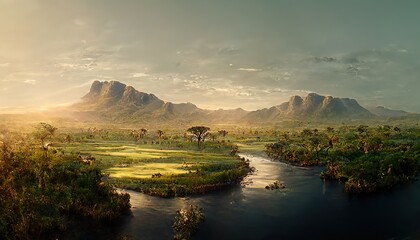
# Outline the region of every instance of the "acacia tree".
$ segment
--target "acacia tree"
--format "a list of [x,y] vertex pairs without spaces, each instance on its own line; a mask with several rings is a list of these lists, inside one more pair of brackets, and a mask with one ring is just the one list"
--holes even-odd
[[208,132],[210,129],[209,127],[201,126],[195,126],[188,129],[187,128],[187,132],[189,132],[194,136],[197,141],[198,147],[200,150],[201,142],[204,142],[205,139],[208,134]]
[[39,139],[41,142],[41,146],[44,147],[44,141],[54,135],[54,134],[57,129],[57,128],[47,123],[41,122],[36,127],[36,129],[34,133],[35,138]]
[[35,127],[36,129],[34,133],[35,138],[39,139],[41,142],[41,146],[44,152],[44,156],[41,162],[39,162],[38,177],[38,186],[43,189],[45,188],[46,184],[46,179],[45,181],[46,175],[46,171],[48,164],[48,148],[50,144],[44,144],[45,140],[53,136],[57,128],[47,123],[41,122]]

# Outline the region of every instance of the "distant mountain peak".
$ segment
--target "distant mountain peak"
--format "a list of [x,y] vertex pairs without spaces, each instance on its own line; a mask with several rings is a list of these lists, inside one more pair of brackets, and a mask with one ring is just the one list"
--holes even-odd
[[94,101],[98,98],[103,97],[101,98],[108,97],[120,97],[124,93],[126,86],[126,85],[116,81],[109,81],[111,82],[106,81],[102,82],[98,81],[94,81],[91,86],[90,90],[82,99],[85,101]]
[[[173,121],[190,124],[194,122],[200,123],[204,122],[209,123],[225,123],[230,122],[235,123],[243,121],[252,122],[264,122],[281,121],[285,119],[363,119],[376,116],[364,108],[354,99],[329,96],[323,96],[316,93],[309,93],[306,97],[298,96],[292,96],[288,101],[276,106],[249,112],[240,108],[229,110],[209,110],[201,109],[192,103],[179,103],[165,102],[152,94],[141,92],[132,87],[117,81],[94,81],[91,86],[89,91],[83,98],[81,103],[74,105],[74,110],[104,119],[115,121],[130,121],[134,122],[143,121],[153,121],[162,122]],[[397,112],[381,107],[374,109],[377,116],[384,115],[403,115],[408,113],[401,111]]]
[[409,113],[405,111],[401,110],[395,110],[387,108],[383,106],[378,106],[376,107],[372,107],[368,108],[370,112],[380,117],[405,117],[409,115]]
[[266,109],[263,109],[252,112],[247,116],[248,120],[265,121],[280,120],[286,118],[359,118],[372,117],[373,115],[366,109],[359,105],[356,100],[347,98],[339,98],[331,96],[323,96],[316,93],[309,93],[306,97],[296,96],[292,96],[288,102],[285,102],[277,106]]
[[102,82],[98,81],[94,81],[91,86],[90,90],[82,99],[85,103],[90,104],[90,107],[97,108],[113,107],[117,105],[121,105],[128,106],[132,105],[137,106],[144,106],[156,101],[163,103],[163,101],[158,98],[154,95],[137,91],[134,87],[121,83],[117,81],[104,81]]
[[195,116],[200,112],[205,111],[200,109],[195,105],[189,102],[176,104],[171,102],[165,102],[153,94],[141,92],[132,87],[117,81],[94,81],[91,86],[89,91],[86,95],[82,97],[82,102],[77,104],[73,105],[73,110],[91,114],[100,118],[124,121],[136,121],[148,119],[157,121],[162,120],[166,121],[176,119],[183,118],[188,119],[188,117]]
[[292,96],[289,101],[288,104],[289,102],[289,106],[294,108],[299,107],[303,104],[303,100],[302,97],[295,95],[297,96]]

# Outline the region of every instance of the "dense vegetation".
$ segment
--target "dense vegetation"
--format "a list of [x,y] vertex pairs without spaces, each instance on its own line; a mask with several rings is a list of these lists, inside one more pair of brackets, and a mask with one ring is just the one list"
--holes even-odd
[[[170,157],[166,158],[152,159],[146,159],[145,162],[151,162],[154,164],[161,164],[161,168],[157,167],[155,173],[146,177],[138,177],[112,178],[112,173],[109,181],[119,187],[130,189],[151,195],[163,197],[184,196],[194,194],[202,194],[210,191],[219,189],[239,183],[250,172],[249,163],[242,159],[232,153],[237,151],[236,147],[230,144],[213,142],[207,143],[203,150],[198,151],[190,149],[194,144],[184,142],[182,147],[178,144],[178,149],[189,150],[182,154],[176,152],[172,152]],[[182,173],[172,174],[170,173],[166,174],[162,172],[169,166],[173,166],[174,163],[176,170],[182,170]],[[140,161],[131,165],[139,165]],[[125,169],[130,169],[128,165]]]
[[[49,145],[44,145],[44,141],[54,132],[53,128],[47,129],[47,125],[39,125],[34,135],[36,142],[30,140],[30,135],[12,134],[2,130],[0,144],[0,239],[40,239],[51,238],[60,232],[65,230],[72,220],[79,217],[85,217],[100,221],[107,221],[115,219],[123,213],[129,211],[130,207],[128,194],[119,194],[109,185],[101,181],[103,175],[97,167],[80,164],[77,156],[69,155],[64,155],[48,148]],[[52,130],[49,134],[45,134],[45,130]],[[41,141],[43,145],[41,147],[37,141]]]
[[142,128],[132,130],[124,129],[116,129],[104,130],[93,128],[71,132],[61,133],[61,139],[67,138],[71,140],[56,145],[58,150],[68,153],[85,156],[92,155],[96,160],[94,164],[110,175],[106,181],[118,187],[129,189],[155,196],[165,197],[184,196],[192,194],[199,194],[237,184],[247,175],[250,170],[248,162],[236,155],[238,147],[226,139],[227,131],[215,132],[210,132],[208,127],[198,126],[183,131],[169,130],[165,129],[149,130]]
[[389,189],[398,184],[413,181],[420,171],[420,128],[407,128],[393,127],[386,125],[375,127],[361,125],[356,127],[343,126],[336,129],[329,127],[322,131],[315,129],[304,129],[299,132],[285,132],[280,134],[281,139],[275,143],[266,144],[266,152],[271,158],[303,166],[317,165],[322,164],[326,165],[326,170],[321,173],[321,178],[327,180],[339,180],[345,182],[345,191],[349,193],[364,193],[373,192],[383,189]]
[[174,232],[174,240],[191,240],[191,234],[195,232],[198,228],[199,224],[205,220],[205,217],[202,209],[195,205],[191,205],[187,208],[183,208],[177,211],[172,227]]

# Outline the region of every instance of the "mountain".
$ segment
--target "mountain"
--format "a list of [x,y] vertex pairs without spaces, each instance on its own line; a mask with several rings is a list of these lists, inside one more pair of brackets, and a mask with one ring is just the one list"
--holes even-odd
[[340,98],[329,96],[322,96],[315,93],[310,93],[306,97],[292,96],[289,101],[275,106],[254,111],[246,111],[240,108],[231,110],[211,110],[201,109],[191,103],[179,103],[165,102],[153,94],[141,92],[132,87],[116,81],[94,81],[89,92],[83,97],[81,102],[71,106],[72,111],[77,115],[91,118],[93,120],[101,120],[117,122],[128,122],[135,123],[139,122],[168,123],[172,122],[190,124],[204,124],[255,123],[259,123],[276,122],[289,119],[328,119],[333,120],[374,118],[378,116],[392,116],[405,113],[406,112],[391,110],[384,108],[377,108],[372,110],[376,115],[361,106],[355,99],[345,98]]
[[180,116],[185,117],[202,111],[193,104],[189,103],[173,104],[175,103],[166,102],[160,99],[153,94],[144,93],[117,81],[103,81],[105,82],[95,81],[92,85],[89,92],[83,97],[81,102],[72,106],[72,108],[80,112],[89,113],[94,116],[106,119],[118,120],[122,121],[129,120],[133,120],[145,118],[164,119],[169,119]]
[[374,107],[368,108],[370,112],[380,117],[407,117],[410,113],[400,110],[393,110],[382,106],[377,106],[379,107]]
[[267,120],[272,121],[279,120],[283,118],[298,119],[329,118],[333,119],[350,118],[367,118],[375,116],[357,103],[357,100],[346,98],[337,98],[330,96],[322,96],[315,93],[310,93],[304,98],[297,96],[292,96],[289,101],[273,107],[250,112],[245,118],[249,121],[265,121]]
[[247,112],[241,109],[229,110],[216,110],[216,111],[201,109],[191,103],[178,103],[166,102],[160,99],[153,94],[144,93],[137,90],[132,87],[116,81],[105,82],[95,81],[91,86],[90,90],[86,95],[82,97],[82,102],[76,104],[70,107],[77,115],[95,119],[108,120],[123,122],[135,122],[148,121],[161,122],[176,121],[182,123],[203,122],[216,123],[223,122],[223,119],[235,120],[236,121],[243,117]]
[[151,107],[152,109],[161,107],[164,103],[164,102],[152,94],[143,93],[136,90],[132,87],[116,81],[107,81],[103,82],[95,81],[92,85],[89,92],[82,98],[82,102],[77,105],[78,107],[93,110],[109,110],[113,108],[119,108],[137,110],[141,108]]

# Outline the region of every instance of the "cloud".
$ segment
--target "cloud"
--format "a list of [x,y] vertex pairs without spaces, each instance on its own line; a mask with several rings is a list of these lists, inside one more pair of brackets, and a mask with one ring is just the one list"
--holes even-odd
[[83,27],[86,26],[86,22],[83,20],[79,18],[74,19],[72,20],[73,24],[74,24],[79,27]]
[[[55,96],[59,95],[63,93],[70,92],[77,89],[84,88],[91,85],[95,80],[100,80],[98,79],[93,79],[88,81],[87,81],[83,83],[76,85],[61,89],[50,95],[51,96]],[[66,104],[68,103],[63,103]]]
[[[417,35],[412,34],[417,16],[414,7],[407,8],[407,4],[398,4],[402,10],[395,12],[395,4],[383,4],[382,11],[369,11],[377,8],[376,4],[313,3],[309,8],[307,3],[293,3],[294,7],[290,8],[289,3],[260,3],[226,4],[223,8],[211,3],[190,4],[169,2],[163,5],[157,1],[131,1],[124,5],[110,0],[105,3],[94,1],[75,0],[45,7],[43,1],[13,6],[0,17],[0,43],[0,91],[6,86],[10,91],[0,93],[0,104],[33,104],[32,97],[63,91],[67,94],[58,94],[44,101],[58,103],[76,100],[89,86],[76,87],[92,79],[121,81],[143,91],[153,93],[167,101],[191,102],[204,105],[255,108],[267,107],[280,103],[300,90],[356,98],[367,102],[371,99],[377,99],[378,104],[396,108],[408,106],[419,111],[418,81],[420,60]],[[27,82],[26,94],[16,95],[14,89],[21,87],[24,81],[34,79],[39,82]],[[315,13],[324,17],[308,20],[297,16],[311,16]],[[337,16],[348,17],[347,21],[333,21]],[[30,25],[24,24],[28,18],[32,20]],[[369,21],[373,15],[379,21]],[[10,34],[10,29],[17,30],[16,34]],[[367,11],[354,11],[362,7]],[[392,37],[394,44],[387,45]],[[15,37],[22,36],[18,42]],[[50,75],[40,76],[43,72]],[[156,18],[156,12],[162,13]]]
[[262,69],[252,68],[238,68],[237,70],[241,71],[252,72],[257,72],[262,71]]
[[37,82],[37,80],[31,79],[27,79],[23,81],[25,84],[35,85]]
[[132,77],[134,78],[138,78],[145,77],[149,76],[149,74],[141,72],[136,72],[138,73],[133,73]]

